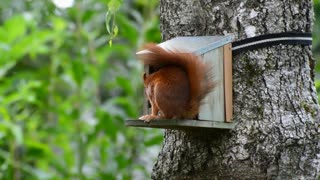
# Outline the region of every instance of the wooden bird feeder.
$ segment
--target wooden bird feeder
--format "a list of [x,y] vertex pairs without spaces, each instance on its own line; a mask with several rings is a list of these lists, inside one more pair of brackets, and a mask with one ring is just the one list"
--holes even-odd
[[[154,128],[177,129],[204,128],[217,129],[231,129],[235,126],[232,120],[233,113],[232,90],[232,55],[231,42],[233,38],[232,36],[200,36],[198,37],[177,37],[159,44],[160,47],[169,50],[178,50],[186,52],[190,52],[201,57],[204,61],[208,62],[212,65],[214,76],[214,81],[219,83],[208,96],[204,99],[203,103],[200,107],[199,116],[199,120],[194,120],[190,119],[186,120],[151,120],[148,124],[141,120],[126,120],[126,126],[145,127]],[[150,114],[150,106],[147,98],[145,95],[144,106],[144,114]],[[150,67],[145,67],[146,73],[149,73]],[[146,53],[146,51],[144,50],[137,53],[137,54]]]

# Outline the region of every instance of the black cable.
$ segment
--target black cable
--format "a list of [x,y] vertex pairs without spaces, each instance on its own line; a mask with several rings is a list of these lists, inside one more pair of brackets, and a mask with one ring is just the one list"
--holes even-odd
[[283,44],[292,45],[311,45],[312,43],[312,34],[308,32],[283,32],[285,33],[281,33],[262,35],[258,36],[241,40],[233,42],[232,45],[232,51],[233,55],[236,55],[240,53],[245,51],[258,49],[275,45]]

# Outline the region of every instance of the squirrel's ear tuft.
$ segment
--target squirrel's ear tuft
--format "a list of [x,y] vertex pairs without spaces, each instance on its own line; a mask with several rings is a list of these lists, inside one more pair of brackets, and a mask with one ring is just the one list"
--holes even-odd
[[143,75],[143,80],[146,80],[147,76],[145,72]]

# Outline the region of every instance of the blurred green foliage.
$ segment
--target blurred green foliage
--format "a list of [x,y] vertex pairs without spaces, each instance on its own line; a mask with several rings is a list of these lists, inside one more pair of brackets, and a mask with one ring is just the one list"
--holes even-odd
[[156,155],[151,150],[158,147],[162,139],[162,131],[131,128],[124,127],[124,119],[135,118],[141,115],[143,90],[141,77],[142,67],[135,58],[135,51],[146,41],[160,42],[160,38],[157,1],[141,0],[122,1],[118,0],[95,0],[77,1],[69,8],[59,8],[50,0],[35,1],[3,0],[0,5],[0,150],[0,179],[134,179],[145,179],[150,176],[150,172]]

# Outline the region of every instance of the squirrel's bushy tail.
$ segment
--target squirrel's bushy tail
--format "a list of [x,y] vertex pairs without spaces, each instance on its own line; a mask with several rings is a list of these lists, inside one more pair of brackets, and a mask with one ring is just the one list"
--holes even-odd
[[139,59],[143,60],[143,64],[158,68],[171,65],[180,67],[187,73],[189,81],[190,89],[190,96],[189,103],[190,107],[190,112],[198,113],[199,107],[201,102],[206,95],[215,87],[215,83],[213,82],[212,77],[211,67],[206,63],[193,54],[192,53],[188,53],[177,51],[169,51],[162,48],[154,44],[149,44],[144,47],[149,51],[143,54],[139,54]]

